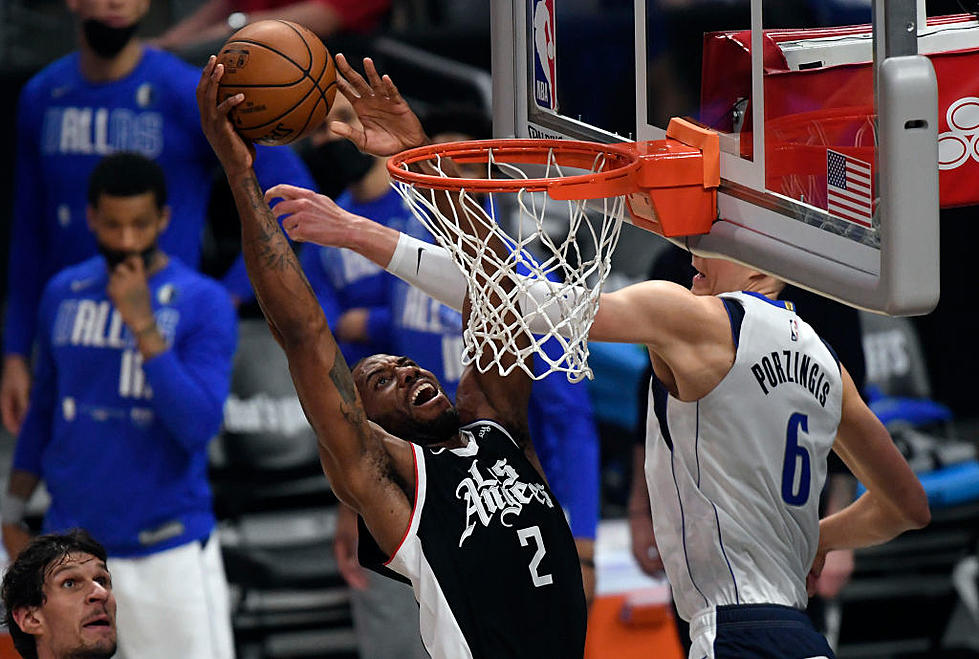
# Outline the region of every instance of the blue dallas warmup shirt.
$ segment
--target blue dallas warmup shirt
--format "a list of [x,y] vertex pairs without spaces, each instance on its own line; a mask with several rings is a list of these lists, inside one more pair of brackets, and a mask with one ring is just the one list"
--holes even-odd
[[[201,130],[194,92],[201,72],[171,54],[145,47],[139,64],[126,78],[108,83],[91,83],[81,76],[77,51],[55,62],[34,76],[24,87],[19,100],[15,194],[4,337],[4,354],[30,355],[41,292],[50,276],[97,253],[96,242],[87,227],[85,211],[89,176],[101,157],[117,151],[135,151],[157,161],[165,171],[173,220],[160,239],[161,249],[192,267],[198,265],[207,204],[217,161]],[[256,170],[263,188],[282,182],[312,188],[316,187],[300,158],[289,148],[257,147]],[[252,297],[244,267],[234,268],[224,280],[230,292],[244,300]]]
[[57,531],[76,526],[87,528],[115,557],[141,556],[209,537],[215,523],[207,474],[207,444],[220,428],[223,405],[228,393],[236,335],[236,316],[228,294],[218,283],[193,271],[175,258],[148,280],[157,324],[171,348],[144,363],[133,338],[106,295],[108,275],[103,258],[96,257],[56,274],[46,288],[40,306],[37,362],[29,410],[17,442],[13,466],[44,479],[52,498],[44,523],[45,531]]
[[[350,250],[306,244],[300,252],[301,265],[324,311],[330,327],[335,328],[340,317],[347,309],[368,308],[368,343],[339,342],[339,346],[350,368],[361,358],[379,353],[402,354],[393,352],[391,304],[392,284],[401,281],[366,258]],[[401,231],[405,229],[405,220],[411,213],[403,206],[401,197],[391,188],[385,195],[375,200],[364,203],[356,201],[347,190],[336,199],[337,204],[348,211]]]
[[[415,362],[434,373],[450,398],[454,400],[462,370],[461,359],[463,348],[461,313],[433,299],[350,250],[306,245],[301,254],[302,265],[332,327],[345,310],[360,307],[368,308],[368,331],[371,344],[341,344],[341,349],[350,366],[362,357],[380,353],[410,356]],[[563,375],[556,374],[533,383],[529,406],[529,420],[531,436],[552,490],[565,509],[575,538],[594,538],[599,510],[599,458],[598,439],[586,386],[569,384]],[[383,197],[368,203],[357,203],[347,191],[337,199],[338,206],[430,243],[433,238],[404,205],[399,194],[392,188]],[[560,355],[560,345],[553,339],[544,345],[553,358]]]

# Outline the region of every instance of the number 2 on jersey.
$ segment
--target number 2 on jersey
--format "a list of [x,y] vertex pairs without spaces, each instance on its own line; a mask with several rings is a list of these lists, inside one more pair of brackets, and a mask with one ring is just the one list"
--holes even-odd
[[[783,500],[790,505],[800,506],[806,503],[809,497],[811,469],[809,452],[798,443],[800,430],[804,433],[808,433],[808,416],[800,413],[792,413],[788,423],[786,445],[782,471],[781,491]],[[798,489],[795,488],[797,470],[798,474]]]
[[529,539],[533,537],[536,547],[536,551],[531,560],[529,566],[529,570],[535,587],[539,587],[552,584],[553,580],[552,574],[539,574],[538,569],[541,561],[546,552],[539,527],[537,525],[530,527],[518,530],[517,535],[520,542],[521,546],[528,546]]

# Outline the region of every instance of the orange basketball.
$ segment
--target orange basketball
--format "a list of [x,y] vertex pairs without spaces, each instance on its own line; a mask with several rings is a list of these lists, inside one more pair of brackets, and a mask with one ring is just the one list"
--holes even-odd
[[244,93],[244,101],[232,110],[230,117],[236,129],[245,139],[267,145],[282,145],[298,140],[321,124],[332,105],[336,92],[336,71],[332,57],[318,37],[301,25],[283,20],[263,20],[248,25],[234,33],[221,49],[218,60],[226,68],[218,92],[219,102],[238,93]]

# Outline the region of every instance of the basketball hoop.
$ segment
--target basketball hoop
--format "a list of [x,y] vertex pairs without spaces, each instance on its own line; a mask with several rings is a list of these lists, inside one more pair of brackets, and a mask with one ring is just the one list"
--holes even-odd
[[[503,376],[519,365],[534,380],[555,372],[563,372],[571,383],[592,377],[587,340],[625,216],[626,196],[648,191],[651,162],[676,157],[684,148],[702,158],[701,152],[671,140],[642,143],[606,144],[562,140],[498,139],[437,144],[406,150],[387,162],[394,185],[412,211],[466,275],[471,309],[463,336],[466,349],[462,361],[485,372],[495,364]],[[564,352],[555,359],[542,346],[553,336]],[[457,176],[457,167],[478,166],[479,173],[468,178]],[[501,257],[489,246],[492,239],[501,241],[508,253]],[[524,362],[533,352],[539,355],[537,373]],[[510,200],[515,209],[509,217],[501,215]],[[665,188],[680,188],[674,174]],[[695,181],[699,188],[706,189],[703,174]],[[554,230],[552,219],[560,218],[561,230]],[[477,360],[478,355],[492,354],[492,360]],[[521,338],[530,345],[520,349]]]

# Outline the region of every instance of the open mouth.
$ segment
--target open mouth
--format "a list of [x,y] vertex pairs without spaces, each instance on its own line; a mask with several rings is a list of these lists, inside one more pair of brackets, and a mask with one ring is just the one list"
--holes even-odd
[[423,382],[414,388],[411,394],[411,405],[416,407],[421,406],[435,399],[439,394],[438,388],[427,382]]
[[88,628],[111,627],[110,618],[106,615],[100,615],[100,616],[89,621],[83,624],[83,627]]

